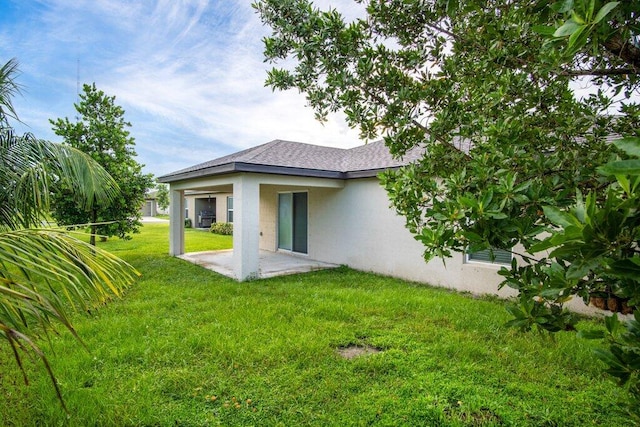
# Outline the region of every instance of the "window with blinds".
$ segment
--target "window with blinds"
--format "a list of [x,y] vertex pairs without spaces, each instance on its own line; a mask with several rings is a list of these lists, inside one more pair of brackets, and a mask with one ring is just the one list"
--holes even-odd
[[[499,249],[495,249],[491,250],[487,249],[485,250],[479,251],[471,253],[467,252],[467,261],[472,262],[481,262],[499,264],[510,265],[513,257],[511,252],[505,250]],[[491,252],[493,252],[493,258],[492,260]]]

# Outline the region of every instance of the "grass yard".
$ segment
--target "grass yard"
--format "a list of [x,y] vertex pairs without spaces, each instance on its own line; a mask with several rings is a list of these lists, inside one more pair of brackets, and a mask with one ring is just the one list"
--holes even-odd
[[[50,348],[45,345],[71,414],[67,419],[43,369],[37,361],[26,363],[31,385],[25,386],[6,345],[0,363],[0,383],[4,398],[0,404],[1,425],[53,425],[144,426],[272,425],[481,426],[542,426],[627,425],[626,419],[614,409],[625,393],[601,373],[602,365],[590,354],[597,343],[578,339],[571,333],[560,333],[553,339],[535,334],[522,334],[502,326],[509,319],[502,301],[483,299],[355,271],[346,268],[244,283],[238,283],[168,255],[168,225],[149,224],[131,241],[113,240],[100,245],[132,263],[144,275],[123,298],[107,305],[92,316],[75,315],[75,325],[90,350],[83,349],[66,331],[53,338]],[[186,238],[187,251],[230,247],[232,238],[189,229]],[[383,351],[349,360],[338,355],[337,349],[353,344],[374,347]],[[596,322],[584,322],[581,327],[600,327]]]

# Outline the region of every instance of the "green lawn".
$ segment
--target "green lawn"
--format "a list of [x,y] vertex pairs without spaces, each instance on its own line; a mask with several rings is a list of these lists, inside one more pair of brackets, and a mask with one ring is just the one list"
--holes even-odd
[[[502,326],[508,319],[503,302],[473,297],[343,268],[335,270],[243,283],[238,283],[168,255],[168,225],[148,224],[130,241],[111,240],[101,245],[132,263],[144,275],[121,300],[108,304],[92,316],[75,315],[75,325],[90,350],[83,349],[66,331],[53,338],[50,349],[44,342],[71,414],[69,418],[62,410],[44,370],[37,361],[26,363],[31,385],[25,386],[6,347],[0,360],[0,382],[4,397],[0,405],[1,425],[92,425],[117,426],[296,425],[463,426],[518,425],[545,426],[627,425],[614,406],[625,394],[601,373],[601,366],[590,353],[597,343],[576,339],[574,334],[562,333],[551,339],[535,334],[522,334]],[[187,251],[230,247],[232,238],[189,229],[186,238]],[[382,352],[349,360],[338,355],[336,349],[352,344],[370,345]]]

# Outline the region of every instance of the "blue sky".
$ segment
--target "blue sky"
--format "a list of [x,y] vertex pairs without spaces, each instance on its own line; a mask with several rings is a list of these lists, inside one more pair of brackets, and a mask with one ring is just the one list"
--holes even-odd
[[[96,83],[97,88],[116,98],[116,103],[126,109],[125,117],[132,125],[130,132],[135,139],[139,162],[145,164],[144,170],[157,176],[276,139],[285,139],[344,148],[360,145],[357,131],[348,128],[340,115],[331,116],[329,123],[322,125],[314,120],[312,109],[305,107],[305,98],[296,92],[274,92],[263,86],[269,64],[263,62],[261,38],[269,33],[251,7],[251,0],[72,0],[0,0],[0,63],[15,57],[19,61],[21,73],[17,80],[25,90],[13,101],[18,114],[27,127],[13,123],[19,132],[30,131],[38,137],[58,142],[62,139],[53,133],[48,120],[75,116],[74,103],[77,99],[77,83]],[[359,13],[359,7],[349,0],[317,1],[319,7],[325,8],[329,3],[353,18]]]

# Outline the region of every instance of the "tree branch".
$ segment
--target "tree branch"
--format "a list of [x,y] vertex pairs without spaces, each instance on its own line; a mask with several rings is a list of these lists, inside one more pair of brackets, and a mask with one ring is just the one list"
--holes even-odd
[[623,39],[620,34],[616,34],[609,38],[603,45],[605,49],[632,67],[637,70],[640,69],[640,49],[628,40]]
[[[359,87],[359,89],[372,99],[382,106],[388,109],[389,103],[380,96],[372,91],[364,85]],[[460,149],[454,145],[452,141],[446,140],[438,137],[434,138],[441,144],[449,149],[453,151],[464,155],[467,159],[471,159],[471,156],[466,152]],[[421,123],[416,119],[412,117],[411,120],[412,124],[423,131],[425,134],[429,134],[429,128]]]
[[580,70],[564,70],[559,73],[559,75],[564,76],[574,77],[583,76],[598,76],[621,75],[636,75],[640,74],[640,69],[634,67],[632,68],[622,68],[602,69]]

